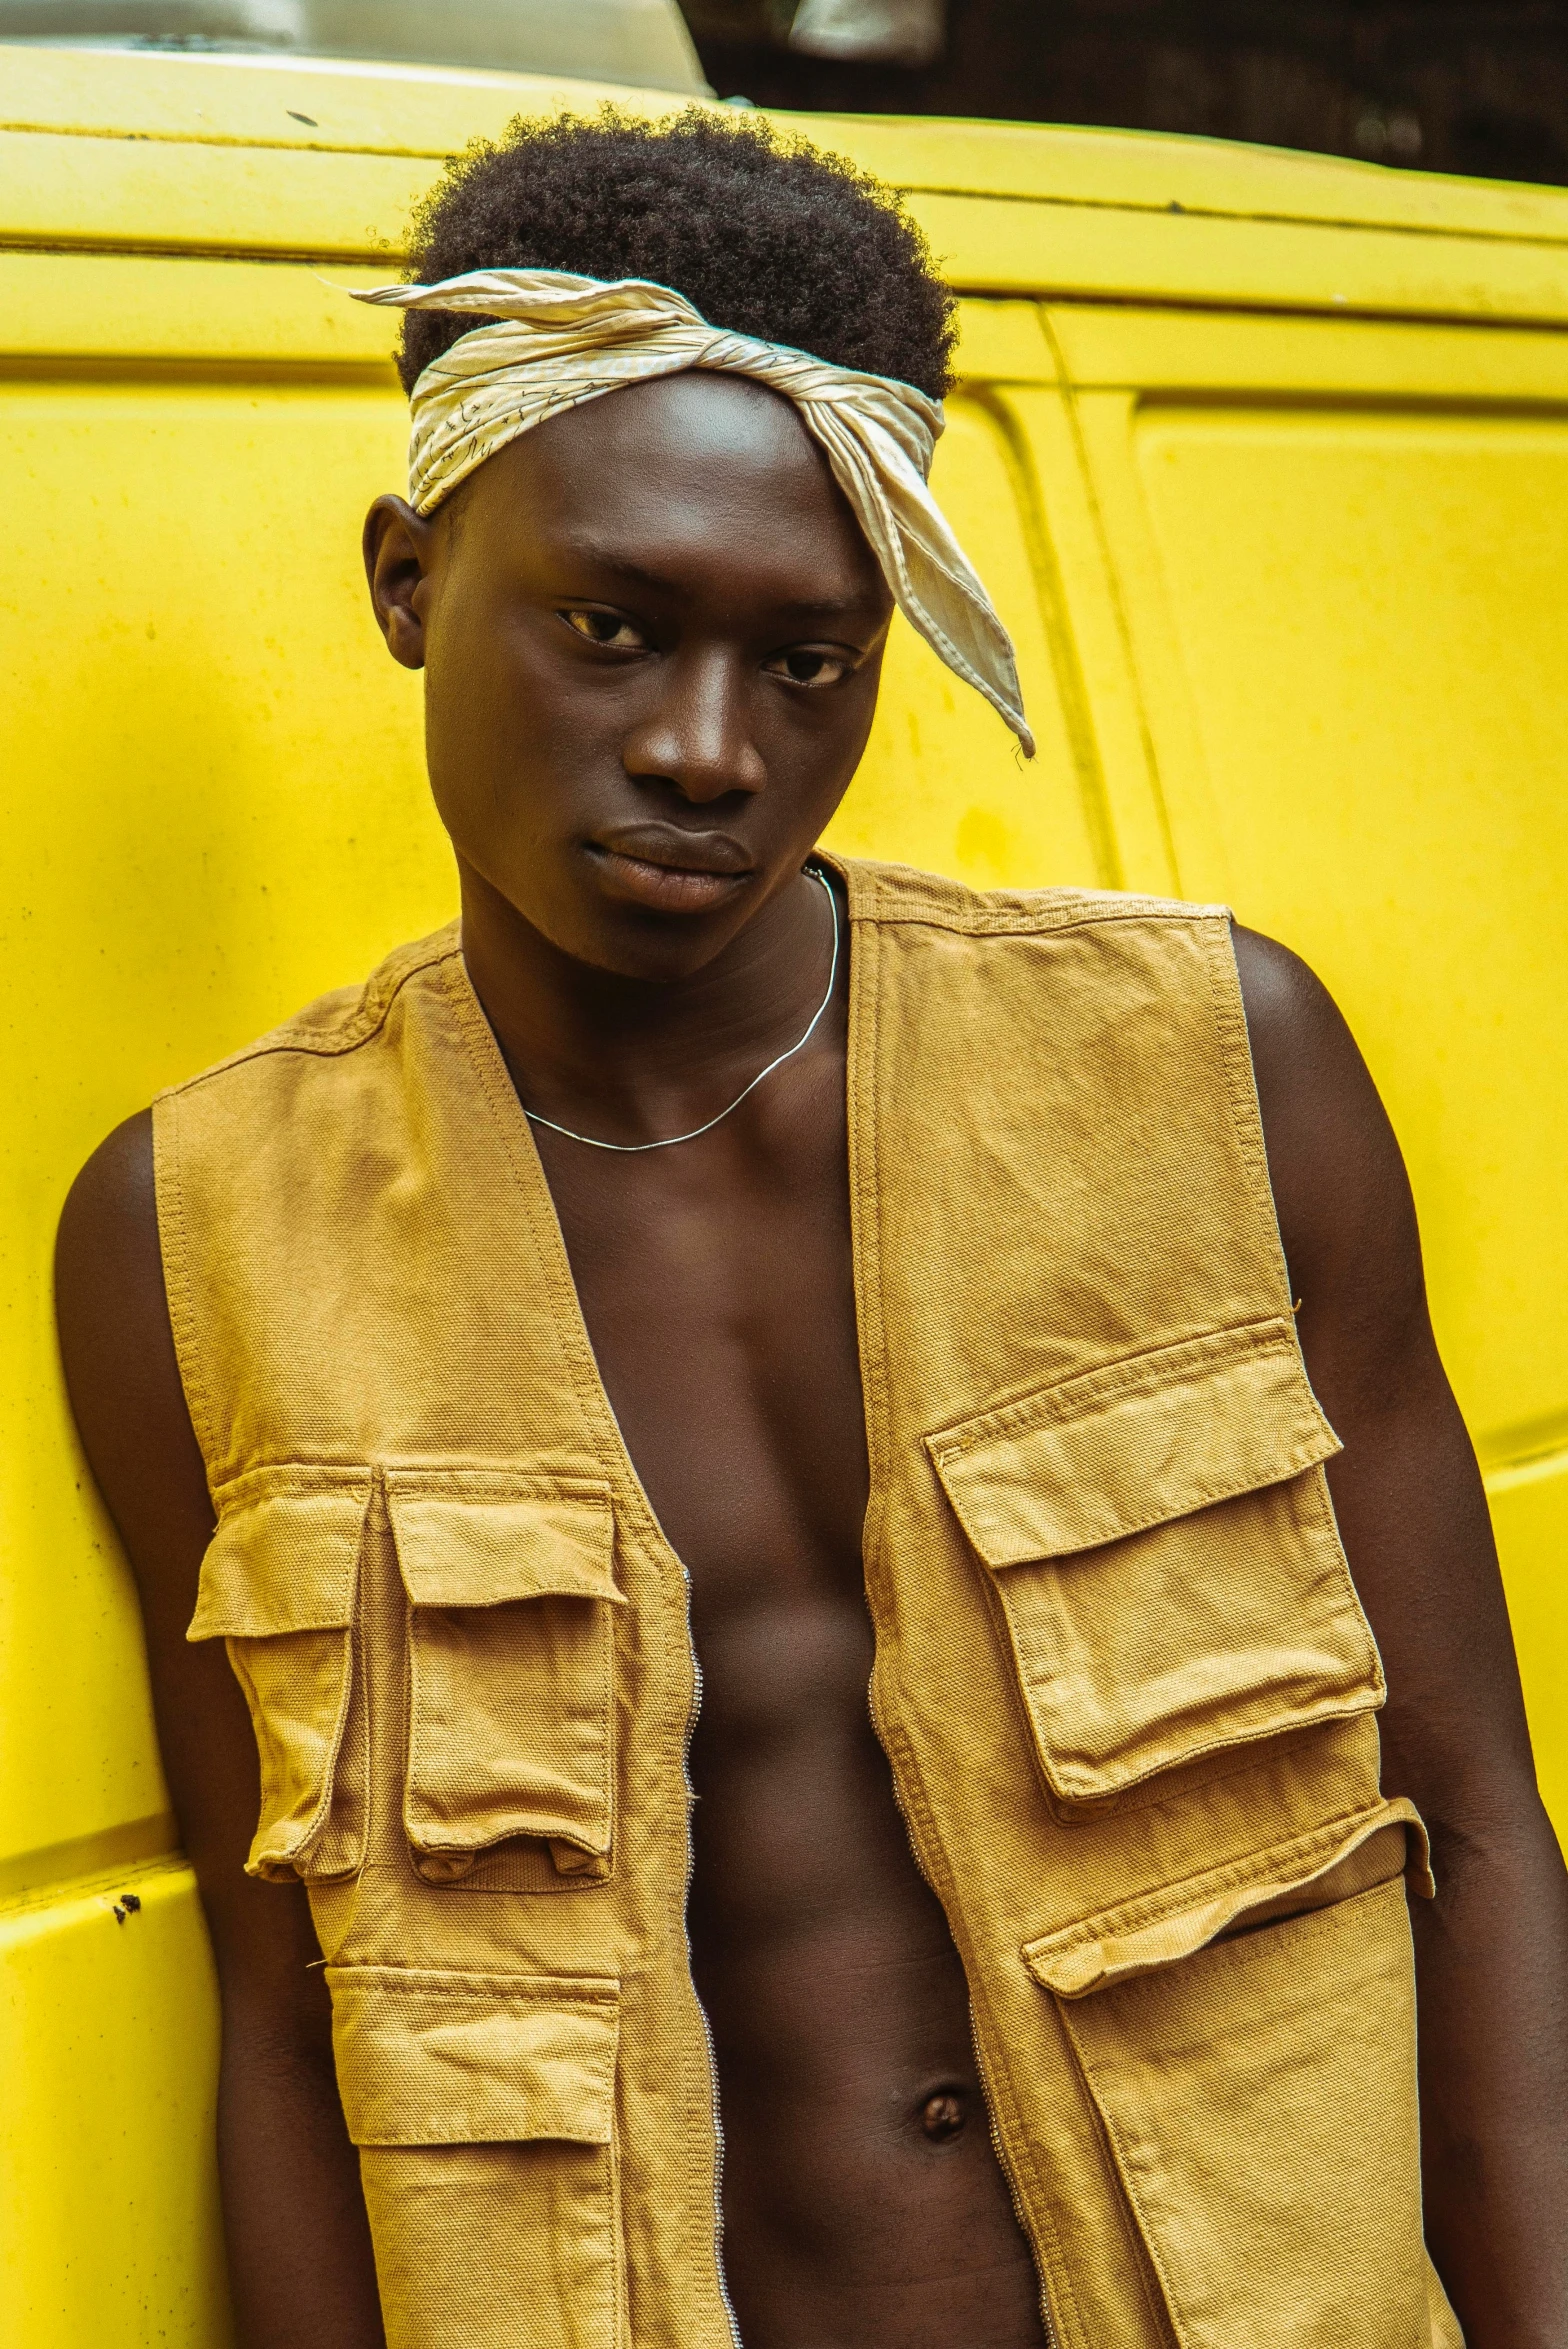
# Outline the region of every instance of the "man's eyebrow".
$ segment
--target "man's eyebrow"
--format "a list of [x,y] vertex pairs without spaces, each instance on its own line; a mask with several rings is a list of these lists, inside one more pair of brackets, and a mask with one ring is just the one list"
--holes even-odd
[[640,586],[677,597],[685,592],[679,582],[653,569],[613,555],[590,544],[573,549],[577,558],[590,564],[596,569],[636,586]]
[[[574,550],[578,558],[593,565],[597,570],[631,584],[685,601],[690,590],[680,582],[652,568],[586,544]],[[854,594],[847,596],[791,599],[772,607],[780,616],[792,619],[833,619],[862,615],[870,608],[872,598]]]

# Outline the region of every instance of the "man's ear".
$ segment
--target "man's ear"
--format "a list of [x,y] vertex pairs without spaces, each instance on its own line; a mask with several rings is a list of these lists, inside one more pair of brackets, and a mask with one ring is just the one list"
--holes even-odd
[[404,499],[390,494],[378,498],[368,512],[363,531],[363,555],[373,610],[393,658],[406,667],[417,671],[425,665],[425,623],[435,550],[435,528],[432,521],[417,514]]

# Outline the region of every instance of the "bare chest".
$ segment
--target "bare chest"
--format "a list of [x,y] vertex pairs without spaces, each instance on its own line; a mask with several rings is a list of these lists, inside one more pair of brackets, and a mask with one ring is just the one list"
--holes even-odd
[[828,1058],[782,1077],[766,1106],[690,1146],[621,1159],[547,1137],[545,1160],[594,1356],[628,1451],[664,1531],[690,1573],[699,1640],[760,1603],[794,1605],[849,1583],[860,1603],[860,1544],[867,1480],[841,1095]]

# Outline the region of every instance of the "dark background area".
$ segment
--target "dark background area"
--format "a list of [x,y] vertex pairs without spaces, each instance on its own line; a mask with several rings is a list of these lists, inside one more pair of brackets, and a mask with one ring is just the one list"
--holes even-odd
[[948,0],[942,49],[925,65],[799,55],[788,46],[793,0],[684,0],[707,76],[721,96],[742,95],[760,104],[833,111],[948,114],[1200,134],[1349,156],[1399,167],[1568,184],[1568,0],[1408,0],[1400,6],[1376,0],[1169,0]]

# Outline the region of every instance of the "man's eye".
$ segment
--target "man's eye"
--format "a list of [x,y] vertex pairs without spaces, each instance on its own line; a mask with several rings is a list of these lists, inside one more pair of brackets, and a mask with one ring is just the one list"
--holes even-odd
[[564,608],[558,614],[574,632],[592,644],[619,649],[645,649],[647,640],[631,622],[616,614],[585,608]]
[[851,663],[847,656],[807,649],[797,649],[778,655],[766,665],[768,673],[785,677],[790,681],[804,686],[829,686],[837,683],[850,673]]

